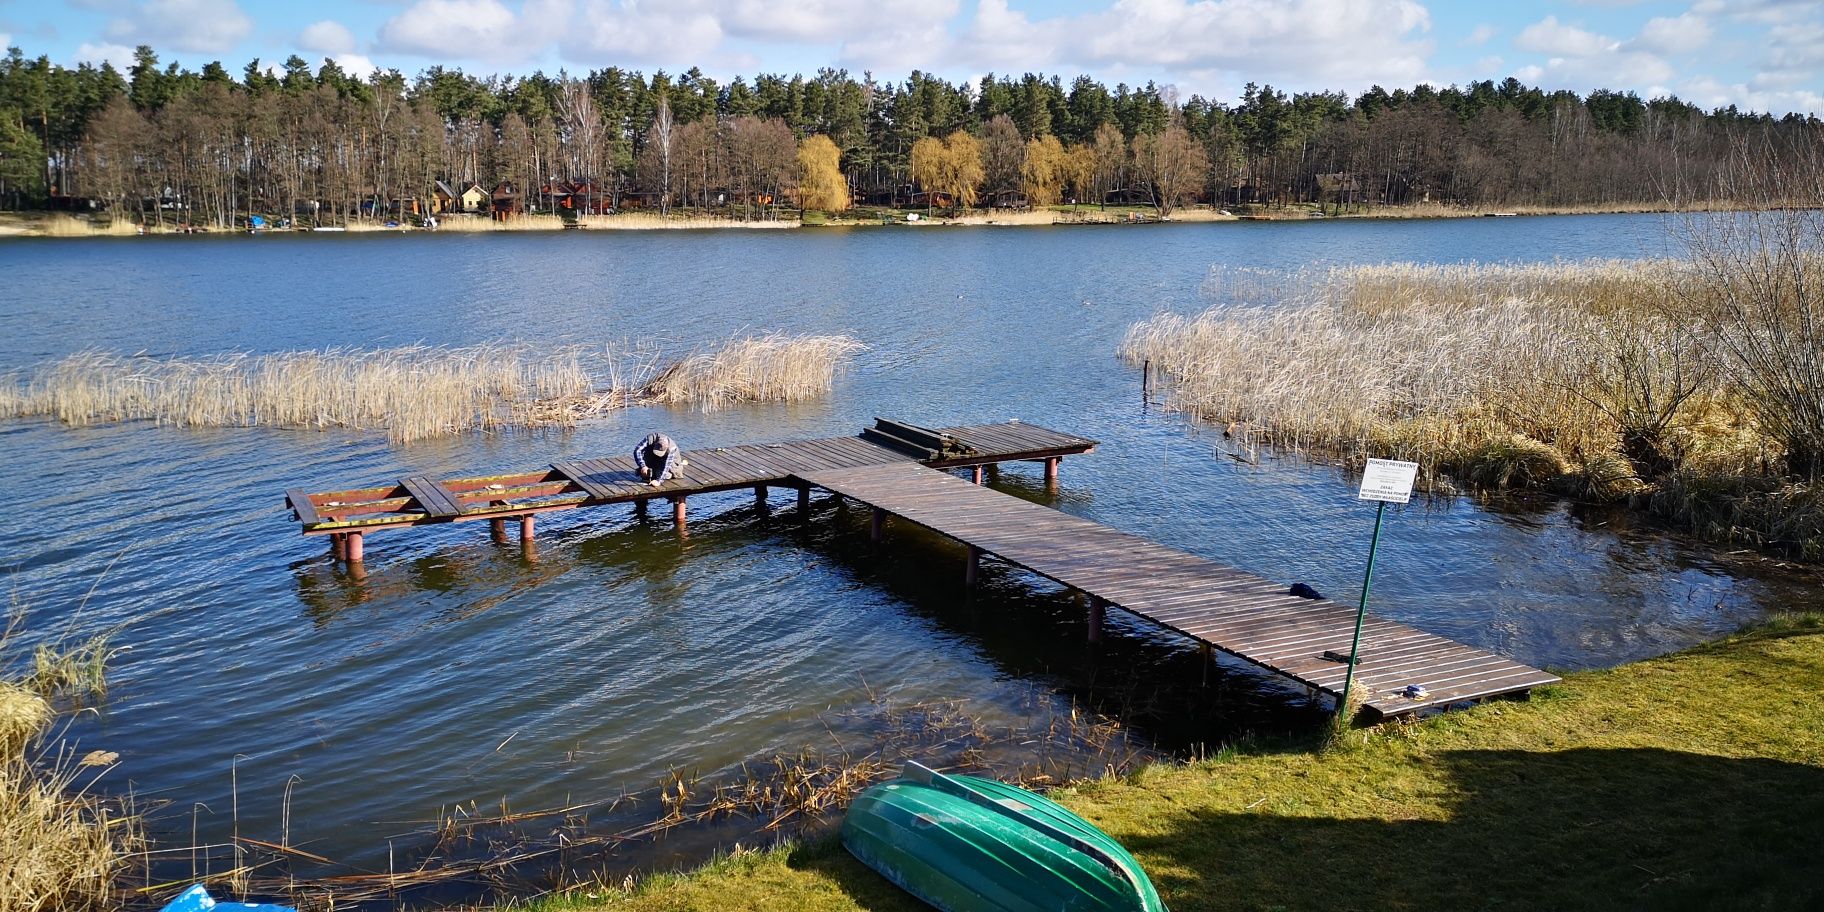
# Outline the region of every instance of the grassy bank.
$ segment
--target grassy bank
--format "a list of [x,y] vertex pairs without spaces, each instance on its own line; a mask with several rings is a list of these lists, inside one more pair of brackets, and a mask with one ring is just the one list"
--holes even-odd
[[[1815,850],[1824,832],[1824,707],[1815,690],[1824,677],[1824,616],[1793,616],[1728,640],[1613,670],[1577,673],[1525,703],[1496,703],[1423,721],[1358,732],[1342,747],[1325,750],[1312,743],[1253,743],[1198,763],[1157,765],[1133,776],[1081,785],[1056,795],[1135,851],[1173,910],[1470,909],[1799,909],[1824,901],[1824,867]],[[688,874],[653,877],[626,890],[610,884],[533,904],[540,910],[913,910],[922,908],[827,842],[760,852],[745,851]]]
[[132,420],[183,427],[238,427],[383,429],[397,444],[468,432],[499,433],[566,427],[619,408],[650,402],[687,405],[708,410],[739,402],[800,401],[823,395],[861,344],[848,336],[772,335],[731,339],[670,360],[649,349],[609,347],[601,350],[509,344],[462,347],[417,346],[386,349],[335,349],[252,355],[159,358],[90,351],[46,363],[19,376],[0,377],[0,417],[51,417],[71,427]]

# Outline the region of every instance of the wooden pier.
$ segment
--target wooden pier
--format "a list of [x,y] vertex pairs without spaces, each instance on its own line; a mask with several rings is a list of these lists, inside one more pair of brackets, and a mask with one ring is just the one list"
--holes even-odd
[[800,472],[885,464],[913,464],[941,468],[984,467],[1010,461],[1042,461],[1048,482],[1056,483],[1061,458],[1093,451],[1097,441],[1018,422],[927,429],[883,419],[857,436],[686,450],[687,463],[674,478],[657,487],[639,479],[630,455],[555,462],[545,468],[507,474],[440,480],[417,475],[379,486],[327,492],[287,491],[285,501],[306,534],[330,536],[333,555],[356,564],[365,559],[366,537],[374,532],[432,524],[488,520],[497,538],[504,537],[507,520],[517,520],[523,543],[534,539],[534,517],[540,513],[627,502],[643,514],[650,499],[666,499],[680,528],[687,521],[686,502],[691,495],[752,488],[763,503],[770,487],[798,488],[800,507],[807,505],[809,486],[795,478]]
[[[690,464],[680,476],[656,488],[638,479],[630,456],[555,462],[546,470],[438,481],[417,475],[389,485],[324,493],[288,492],[287,499],[306,535],[329,535],[333,555],[358,567],[364,558],[364,537],[376,530],[488,519],[497,540],[505,539],[505,521],[517,519],[523,546],[532,548],[535,514],[627,502],[643,514],[650,499],[667,498],[680,531],[686,522],[685,501],[694,494],[752,488],[763,506],[770,486],[796,489],[800,511],[808,516],[810,491],[818,487],[872,507],[872,534],[879,540],[890,515],[917,524],[962,543],[968,549],[963,582],[974,585],[982,555],[991,555],[1085,594],[1090,640],[1100,639],[1107,608],[1117,608],[1191,638],[1206,652],[1221,650],[1336,699],[1346,674],[1355,609],[1320,598],[1303,597],[1281,584],[984,487],[982,468],[1009,461],[1042,461],[1048,487],[1057,484],[1060,459],[1093,451],[1093,440],[1018,422],[930,429],[883,420],[857,436],[685,451]],[[1369,615],[1363,627],[1355,680],[1369,711],[1388,717],[1555,684],[1556,676],[1415,628]],[[973,485],[941,469],[973,468]]]
[[[1113,606],[1336,698],[1342,690],[1356,609],[1290,593],[1289,587],[1065,513],[969,483],[948,474],[916,465],[900,464],[806,471],[799,479],[874,507],[877,531],[887,515],[898,516],[963,543],[969,549],[965,579],[973,581],[981,555],[986,553],[1087,594],[1091,640],[1099,638],[1105,609]],[[1366,708],[1385,716],[1528,690],[1560,680],[1555,676],[1463,644],[1371,615],[1364,622],[1355,686],[1367,695]]]

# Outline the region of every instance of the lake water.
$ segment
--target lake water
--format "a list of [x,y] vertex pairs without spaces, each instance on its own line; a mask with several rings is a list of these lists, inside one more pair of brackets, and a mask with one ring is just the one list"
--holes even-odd
[[[73,726],[83,746],[120,752],[112,784],[159,803],[167,838],[219,842],[238,832],[377,870],[412,851],[420,826],[459,804],[527,809],[590,805],[654,786],[675,769],[715,774],[780,751],[869,749],[896,708],[957,699],[984,726],[1013,732],[1045,727],[1075,703],[1115,715],[1140,743],[1178,752],[1252,731],[1313,724],[1302,695],[1228,665],[1204,688],[1185,644],[1111,616],[1111,642],[1089,654],[1076,605],[1049,584],[989,563],[984,592],[962,599],[958,547],[900,530],[883,552],[867,546],[864,516],[824,506],[804,530],[784,511],[762,517],[744,492],[695,499],[689,538],[617,508],[545,516],[536,561],[489,542],[482,523],[370,536],[366,579],[351,579],[288,519],[281,492],[537,467],[555,459],[621,453],[650,428],[664,428],[689,447],[852,433],[879,415],[930,425],[1022,419],[1103,440],[1095,455],[1064,461],[1061,491],[1047,496],[1030,466],[1004,472],[1001,487],[1127,531],[1346,600],[1358,585],[1371,516],[1340,472],[1283,461],[1247,467],[1177,417],[1142,410],[1139,375],[1113,356],[1126,326],[1161,309],[1196,310],[1211,267],[1290,268],[1346,262],[1540,260],[1661,255],[1666,222],[1657,216],[1032,228],[966,228],[10,241],[1,244],[0,372],[91,347],[159,355],[504,340],[596,344],[631,338],[682,348],[747,331],[850,332],[871,346],[822,402],[718,411],[634,410],[564,433],[451,440],[399,448],[375,434],[0,424],[0,460],[31,483],[0,517],[1,560],[32,637],[118,628],[108,705]],[[1813,579],[1552,501],[1482,505],[1464,497],[1391,511],[1374,593],[1378,613],[1533,664],[1568,670],[1638,660],[1733,630],[1775,606],[1818,603]],[[684,861],[703,846],[682,841],[642,863]]]

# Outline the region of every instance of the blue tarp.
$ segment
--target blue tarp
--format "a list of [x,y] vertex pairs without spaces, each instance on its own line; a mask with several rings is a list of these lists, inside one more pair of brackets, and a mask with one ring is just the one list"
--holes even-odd
[[197,883],[164,906],[160,912],[296,912],[295,908],[273,904],[251,904],[235,902],[217,902],[209,894],[202,883]]

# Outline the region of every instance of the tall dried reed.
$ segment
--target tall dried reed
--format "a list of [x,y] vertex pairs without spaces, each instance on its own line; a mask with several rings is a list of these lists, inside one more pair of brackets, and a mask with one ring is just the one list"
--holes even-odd
[[591,390],[591,379],[581,366],[579,349],[540,350],[524,346],[420,347],[351,349],[190,358],[156,358],[87,351],[41,366],[22,387],[16,383],[0,401],[13,416],[51,416],[71,425],[137,420],[188,427],[384,428],[395,441],[406,442],[470,430],[493,431],[529,425],[538,402],[583,396]]
[[[1696,432],[1702,417],[1726,407],[1727,391],[1707,364],[1702,334],[1669,317],[1669,302],[1688,279],[1689,269],[1669,261],[1593,261],[1515,266],[1359,265],[1278,277],[1277,290],[1261,272],[1217,273],[1206,290],[1224,303],[1196,316],[1161,314],[1131,327],[1119,351],[1131,363],[1151,362],[1165,373],[1169,406],[1227,426],[1247,442],[1356,460],[1370,456],[1407,458],[1465,485],[1499,487],[1567,481],[1587,495],[1609,500],[1638,491],[1642,476],[1664,473],[1679,459],[1704,452],[1721,459],[1745,459],[1738,434],[1723,449]],[[1275,305],[1236,304],[1270,291],[1285,300]]]
[[707,412],[741,402],[778,401],[793,402],[811,399],[829,392],[839,369],[865,345],[846,335],[790,335],[775,333],[735,340],[713,349],[697,351],[670,364],[644,386],[643,396],[659,403],[689,404]]
[[[77,758],[66,743],[46,738],[56,716],[52,701],[65,695],[70,687],[93,689],[95,682],[40,674],[45,667],[93,666],[98,674],[107,652],[104,645],[94,655],[64,661],[38,647],[30,664],[34,669],[15,679],[0,678],[0,912],[35,912],[52,909],[99,909],[116,907],[119,881],[143,843],[138,819],[129,808],[94,791],[95,780],[118,758],[104,751]],[[18,626],[10,622],[0,634],[0,667],[26,666],[13,655]]]
[[862,345],[848,336],[770,335],[738,339],[694,352],[663,366],[661,356],[652,347],[554,348],[502,344],[459,348],[423,346],[160,358],[87,351],[41,365],[23,377],[0,378],[0,417],[51,417],[73,426],[134,420],[184,427],[236,427],[384,429],[395,443],[405,443],[466,432],[496,433],[572,426],[587,418],[643,401],[690,404],[709,410],[740,402],[805,400],[829,392],[836,372]]

